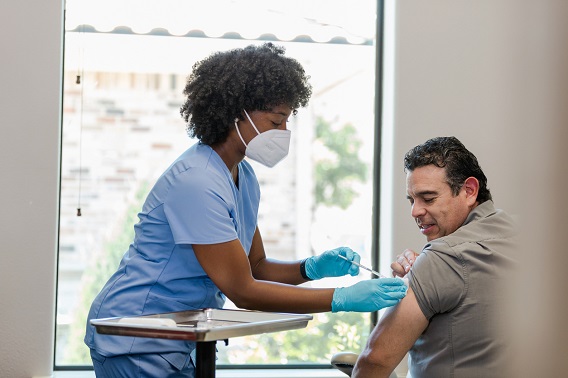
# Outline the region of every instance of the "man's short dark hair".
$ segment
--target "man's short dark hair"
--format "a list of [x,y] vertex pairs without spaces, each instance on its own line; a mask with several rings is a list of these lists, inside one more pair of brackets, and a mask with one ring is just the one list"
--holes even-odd
[[479,182],[479,189],[477,200],[480,204],[493,198],[487,185],[487,179],[480,166],[476,157],[456,138],[452,137],[439,137],[433,138],[420,145],[416,146],[406,153],[404,160],[404,168],[406,172],[412,171],[417,168],[429,165],[433,165],[445,169],[447,181],[454,195],[457,195],[468,177],[475,177]]

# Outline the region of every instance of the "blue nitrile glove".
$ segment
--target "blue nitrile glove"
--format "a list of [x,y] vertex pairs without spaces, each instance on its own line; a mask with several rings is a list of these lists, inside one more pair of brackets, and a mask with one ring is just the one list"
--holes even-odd
[[[359,263],[361,259],[360,255],[355,252],[350,248],[346,247],[340,247],[332,250],[326,251],[319,255],[310,257],[305,262],[305,271],[308,278],[313,280],[328,277],[336,277],[348,274],[356,277],[359,273],[359,267],[350,263],[351,260]],[[346,257],[349,261],[347,261],[337,256],[340,255]]]
[[377,279],[372,279],[359,282],[349,287],[336,288],[333,295],[332,304],[332,312],[346,311],[363,312],[371,312],[395,305],[406,295],[407,287],[402,279],[396,278],[381,278]]

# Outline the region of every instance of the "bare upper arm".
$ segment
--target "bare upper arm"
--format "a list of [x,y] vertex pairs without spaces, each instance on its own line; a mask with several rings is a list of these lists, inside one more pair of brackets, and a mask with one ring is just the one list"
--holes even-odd
[[262,277],[259,273],[259,266],[267,260],[267,259],[259,229],[258,230],[258,226],[254,234],[248,258],[250,263],[253,276],[260,279],[266,279],[266,277]]
[[224,243],[192,246],[197,259],[206,273],[221,291],[227,295],[231,299],[240,294],[244,288],[254,280],[252,274],[249,260],[239,240],[235,240]]
[[356,366],[356,370],[370,372],[377,367],[392,371],[396,367],[428,325],[428,321],[421,310],[419,306],[413,291],[409,288],[407,294],[398,305],[388,309],[372,332],[370,336],[365,349],[361,354]]

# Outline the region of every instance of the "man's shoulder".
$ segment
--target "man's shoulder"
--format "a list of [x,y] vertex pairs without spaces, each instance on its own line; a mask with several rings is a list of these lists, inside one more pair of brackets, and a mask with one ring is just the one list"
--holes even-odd
[[476,243],[488,240],[494,240],[498,239],[511,240],[518,234],[516,219],[503,210],[496,209],[491,201],[487,201],[473,209],[465,223],[453,233],[432,242],[442,243],[452,248],[465,243]]

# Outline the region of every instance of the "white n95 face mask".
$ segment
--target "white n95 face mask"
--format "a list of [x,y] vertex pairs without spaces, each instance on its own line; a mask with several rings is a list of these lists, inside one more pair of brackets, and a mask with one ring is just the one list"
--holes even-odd
[[251,159],[271,168],[287,156],[289,149],[291,134],[291,130],[285,130],[273,129],[260,133],[248,114],[245,109],[244,111],[246,116],[258,135],[253,138],[247,145],[242,137],[237,124],[237,118],[235,121],[235,126],[238,134],[245,147],[245,155]]

